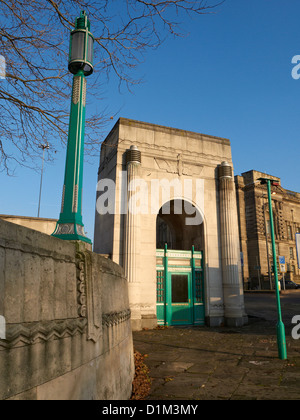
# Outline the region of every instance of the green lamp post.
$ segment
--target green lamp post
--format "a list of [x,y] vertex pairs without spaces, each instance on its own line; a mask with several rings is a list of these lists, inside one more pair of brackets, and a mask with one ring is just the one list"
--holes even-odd
[[280,184],[274,180],[266,178],[259,178],[260,183],[267,185],[268,197],[270,220],[271,238],[272,242],[273,262],[274,273],[275,281],[275,287],[277,306],[278,321],[277,324],[277,335],[278,355],[281,360],[286,360],[287,358],[286,340],[285,333],[285,327],[282,321],[281,307],[280,300],[278,281],[278,276],[277,261],[275,241],[274,228],[273,214],[271,196],[271,185],[276,186]]
[[73,80],[69,127],[66,161],[61,210],[60,216],[55,229],[53,236],[67,240],[79,240],[90,243],[92,241],[85,236],[82,218],[82,190],[83,168],[84,146],[85,113],[86,99],[86,76],[92,74],[93,70],[93,46],[94,38],[90,31],[90,23],[85,12],[82,11],[76,20],[75,29],[71,33],[68,69],[74,75]]

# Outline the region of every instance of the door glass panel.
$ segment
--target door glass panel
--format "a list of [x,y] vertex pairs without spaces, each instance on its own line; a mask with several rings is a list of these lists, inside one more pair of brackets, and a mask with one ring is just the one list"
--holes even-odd
[[172,275],[172,303],[187,303],[188,301],[188,275]]

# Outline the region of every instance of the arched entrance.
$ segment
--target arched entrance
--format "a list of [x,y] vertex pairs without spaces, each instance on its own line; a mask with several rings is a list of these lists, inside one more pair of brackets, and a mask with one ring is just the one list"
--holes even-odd
[[[156,229],[156,241],[157,245],[156,256],[157,300],[157,319],[159,325],[204,325],[205,321],[204,288],[204,268],[203,259],[204,239],[203,225],[202,218],[198,210],[189,203],[187,204],[184,200],[176,199],[165,204],[160,210],[157,216]],[[190,224],[193,220],[196,224]]]

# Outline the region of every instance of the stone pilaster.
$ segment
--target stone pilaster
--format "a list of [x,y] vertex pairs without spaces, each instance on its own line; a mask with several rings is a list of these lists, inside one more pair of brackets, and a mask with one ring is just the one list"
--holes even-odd
[[223,162],[219,168],[219,186],[220,208],[220,222],[222,267],[223,289],[224,293],[225,319],[226,324],[230,326],[242,326],[245,322],[244,302],[240,260],[240,252],[237,214],[235,190],[231,167],[227,162]]
[[128,280],[129,294],[129,298],[131,313],[132,326],[133,330],[137,330],[141,329],[140,288],[140,280],[137,275],[137,257],[139,250],[138,237],[140,218],[138,213],[137,215],[136,202],[134,196],[136,192],[136,184],[135,182],[139,175],[139,170],[141,163],[141,154],[136,146],[131,146],[129,150],[127,150],[126,155],[127,183],[127,210],[125,227],[124,246],[124,264],[125,274]]

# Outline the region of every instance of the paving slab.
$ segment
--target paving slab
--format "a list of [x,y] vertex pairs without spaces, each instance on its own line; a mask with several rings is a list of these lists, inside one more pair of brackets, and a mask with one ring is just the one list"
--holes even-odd
[[145,363],[150,369],[149,375],[152,379],[151,391],[146,400],[300,400],[300,340],[293,339],[291,335],[291,327],[287,325],[286,334],[288,360],[279,360],[277,350],[276,324],[273,320],[252,317],[248,325],[235,329],[223,327],[218,328],[198,327],[171,327],[162,329],[146,330],[133,333],[134,345],[136,350],[146,356]]

